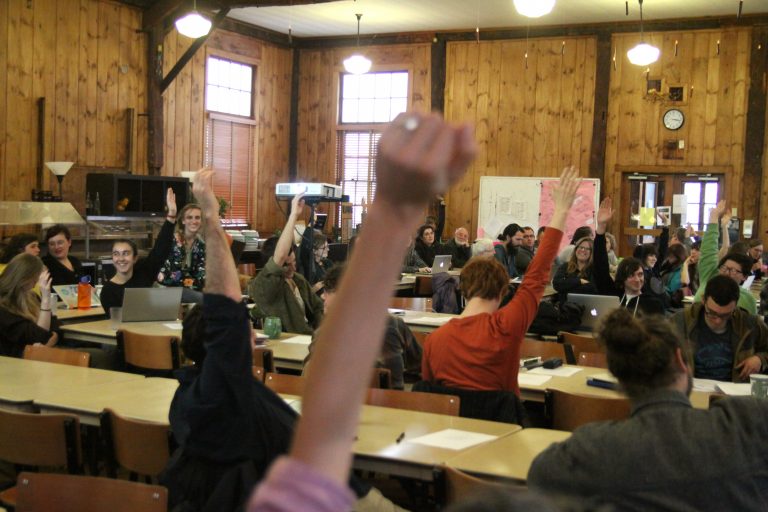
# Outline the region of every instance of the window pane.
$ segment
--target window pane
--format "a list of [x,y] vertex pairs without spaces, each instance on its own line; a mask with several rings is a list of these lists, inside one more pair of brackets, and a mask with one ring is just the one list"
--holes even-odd
[[698,223],[700,219],[699,215],[700,213],[700,206],[697,202],[693,204],[688,204],[686,211],[686,221],[693,223]]
[[374,99],[361,99],[359,102],[359,117],[358,122],[363,122],[367,120],[374,120]]
[[408,72],[398,72],[396,73],[392,73],[392,95],[405,98],[408,94]]
[[718,182],[709,182],[705,184],[704,201],[706,203],[710,203],[714,204],[717,202]]
[[[393,72],[369,73],[363,75],[342,75],[342,87],[340,103],[341,107],[340,117],[341,123],[386,123],[392,120],[400,113],[407,109],[408,91],[408,72]],[[355,107],[356,112],[349,112]]]
[[684,193],[686,196],[688,202],[694,202],[698,203],[700,199],[701,195],[701,184],[693,182],[684,183]]
[[353,123],[357,122],[359,118],[357,100],[347,99],[342,100],[342,123]]
[[359,75],[343,74],[342,93],[342,98],[355,98],[359,97]]
[[206,78],[207,83],[206,92],[206,110],[250,117],[252,113],[253,91],[253,67],[249,65],[209,56],[207,61]]

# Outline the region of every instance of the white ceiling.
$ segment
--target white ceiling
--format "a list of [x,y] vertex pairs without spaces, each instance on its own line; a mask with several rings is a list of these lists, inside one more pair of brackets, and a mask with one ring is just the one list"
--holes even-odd
[[[345,0],[325,3],[280,7],[253,7],[232,9],[228,16],[256,26],[287,34],[289,25],[295,37],[353,36],[357,29],[355,13],[362,13],[361,34],[388,34],[406,32],[422,32],[481,29],[522,27],[528,23],[532,26],[639,21],[639,9],[637,0],[629,0],[629,17],[625,13],[625,0],[557,0],[554,10],[549,15],[536,19],[530,19],[517,14],[511,0]],[[649,20],[714,16],[736,16],[740,0],[645,0],[643,4],[644,19]],[[742,14],[768,13],[768,0],[744,0]]]

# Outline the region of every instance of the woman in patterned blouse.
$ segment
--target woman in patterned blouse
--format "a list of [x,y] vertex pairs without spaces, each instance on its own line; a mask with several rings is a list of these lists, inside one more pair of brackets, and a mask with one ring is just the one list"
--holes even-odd
[[186,289],[201,292],[205,283],[205,243],[202,237],[201,229],[202,223],[202,211],[198,205],[191,203],[184,206],[178,216],[173,246],[165,262],[158,273],[158,283],[167,286],[182,286]]

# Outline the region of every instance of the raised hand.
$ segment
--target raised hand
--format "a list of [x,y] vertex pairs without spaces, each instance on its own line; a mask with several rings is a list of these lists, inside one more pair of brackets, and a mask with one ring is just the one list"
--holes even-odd
[[50,297],[51,291],[51,287],[52,279],[48,270],[49,269],[44,269],[39,276],[37,284],[40,290],[42,297]]
[[168,187],[166,195],[166,199],[167,215],[170,217],[176,217],[177,211],[177,206],[175,194],[172,188]]
[[398,210],[391,213],[404,213],[409,218],[413,212],[411,206],[422,207],[437,194],[444,194],[451,185],[458,180],[474,157],[477,150],[471,127],[467,125],[454,126],[444,121],[438,114],[407,113],[399,115],[384,132],[379,143],[377,162],[377,200],[384,201]]
[[611,197],[605,197],[601,202],[597,214],[597,224],[607,224],[612,217],[614,212],[612,206],[612,201]]
[[725,200],[720,200],[715,207],[710,210],[709,221],[710,224],[717,224],[720,217],[722,216],[726,209],[726,204]]
[[296,195],[292,198],[291,205],[291,214],[295,220],[298,216],[303,212],[303,208],[305,204],[304,196],[306,191]]
[[218,218],[219,205],[213,190],[213,171],[208,168],[204,168],[195,173],[193,180],[193,193],[198,203],[201,207],[205,216],[209,216],[214,215]]
[[570,209],[576,196],[576,193],[581,182],[579,178],[579,170],[574,166],[564,167],[557,185],[554,188],[552,194],[556,209],[558,208],[566,210]]

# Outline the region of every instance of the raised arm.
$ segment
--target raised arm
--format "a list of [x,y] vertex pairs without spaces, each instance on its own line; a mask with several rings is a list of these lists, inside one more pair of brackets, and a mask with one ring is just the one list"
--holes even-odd
[[36,322],[38,326],[46,330],[50,330],[52,313],[51,308],[52,304],[51,297],[51,287],[52,279],[48,270],[44,268],[38,279],[38,285],[40,292],[41,302],[37,322]]
[[285,225],[276,245],[273,257],[274,262],[280,267],[284,264],[290,253],[290,248],[294,241],[294,231],[296,222],[303,210],[304,202],[303,198],[304,192],[293,197],[291,204],[291,210]]
[[[722,233],[722,243],[718,253],[718,261],[724,257],[729,252],[730,248],[730,235],[728,231],[728,227],[732,216],[730,212],[726,210],[722,215],[719,222],[720,224],[720,233]],[[712,222],[711,218],[709,222]]]
[[699,281],[699,286],[700,292],[697,292],[697,298],[703,292],[709,279],[717,274],[718,253],[719,219],[725,210],[725,201],[721,200],[710,212],[709,221],[702,239],[700,254],[698,265]]
[[163,264],[171,251],[175,226],[177,215],[177,205],[174,190],[169,186],[166,195],[166,210],[167,208],[166,220],[163,224],[153,245],[144,263],[139,263],[146,265],[149,270],[150,275],[155,279]]
[[195,197],[202,209],[206,235],[206,276],[205,293],[223,295],[236,302],[241,302],[242,296],[238,277],[232,258],[228,240],[222,228],[218,212],[218,202],[213,191],[213,171],[206,168],[198,171],[193,178],[193,190]]
[[602,294],[607,294],[611,295],[615,294],[615,285],[613,279],[611,278],[605,241],[605,235],[608,224],[613,215],[612,200],[610,197],[606,197],[600,204],[597,216],[596,235],[593,246],[593,274],[598,291]]
[[[341,485],[346,483],[352,458],[351,450],[362,402],[384,332],[392,280],[400,268],[410,235],[416,228],[422,211],[435,193],[442,193],[463,174],[477,150],[469,126],[453,127],[436,115],[402,114],[386,129],[380,140],[377,161],[377,194],[336,296],[318,333],[312,371],[309,376],[302,411],[291,452],[291,457]],[[372,273],[368,266],[375,259],[379,268]]]

